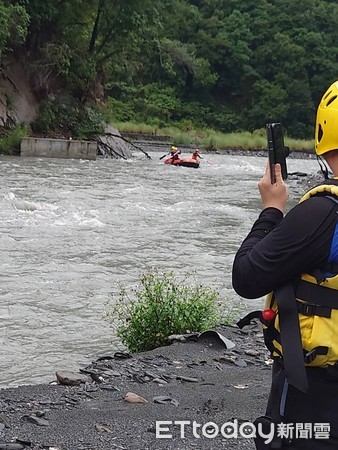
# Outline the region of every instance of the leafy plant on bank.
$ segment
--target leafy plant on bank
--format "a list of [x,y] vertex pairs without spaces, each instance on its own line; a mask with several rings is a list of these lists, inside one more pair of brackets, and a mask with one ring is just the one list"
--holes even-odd
[[0,152],[5,155],[20,155],[20,145],[22,138],[28,136],[28,130],[25,124],[20,124],[8,130],[4,129],[3,128],[2,133],[0,136]]
[[120,286],[118,299],[111,309],[105,313],[105,319],[112,324],[116,334],[129,351],[134,352],[147,351],[168,344],[168,337],[173,334],[203,331],[218,324],[220,320],[217,309],[218,292],[208,287],[195,283],[191,284],[192,274],[187,272],[181,280],[172,272],[161,273],[154,269],[140,276],[138,287],[130,293],[124,285]]
[[41,102],[38,117],[31,125],[34,132],[44,134],[57,133],[66,137],[72,137],[81,139],[86,138],[100,134],[104,132],[102,124],[103,122],[103,115],[92,107],[83,105],[69,94],[57,96],[53,99],[48,99]]

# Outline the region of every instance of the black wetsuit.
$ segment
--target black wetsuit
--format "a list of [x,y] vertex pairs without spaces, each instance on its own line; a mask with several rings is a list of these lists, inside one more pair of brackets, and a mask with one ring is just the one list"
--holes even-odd
[[[236,254],[233,265],[232,281],[235,291],[244,298],[256,298],[261,297],[292,280],[316,268],[325,266],[328,262],[338,217],[337,213],[338,205],[328,198],[322,197],[311,197],[310,199],[298,204],[285,215],[275,208],[267,208],[263,210]],[[331,436],[330,440],[318,439],[311,441],[307,439],[301,439],[291,445],[290,449],[305,449],[310,450],[338,448],[338,369],[328,377],[327,369],[319,368],[307,368],[308,381],[310,386],[309,393],[305,394],[289,385],[285,409],[284,422],[297,423],[330,423]],[[278,363],[274,363],[273,374],[282,368]],[[271,414],[271,405],[268,405],[267,414]]]

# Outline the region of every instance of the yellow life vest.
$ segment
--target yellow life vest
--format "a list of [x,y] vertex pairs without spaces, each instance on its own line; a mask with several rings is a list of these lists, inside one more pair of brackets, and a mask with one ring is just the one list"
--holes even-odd
[[[303,274],[294,289],[295,294],[294,298],[297,306],[301,341],[304,354],[304,365],[309,366],[325,367],[335,364],[338,360],[338,274],[333,274],[321,279],[314,274]],[[266,297],[266,308],[274,310],[275,316],[270,320],[265,320],[261,317],[266,345],[270,350],[273,358],[283,358],[283,349],[281,344],[279,308],[273,291]],[[338,186],[333,184],[323,184],[310,190],[301,198],[300,203],[315,195],[323,195],[335,198],[338,211]]]

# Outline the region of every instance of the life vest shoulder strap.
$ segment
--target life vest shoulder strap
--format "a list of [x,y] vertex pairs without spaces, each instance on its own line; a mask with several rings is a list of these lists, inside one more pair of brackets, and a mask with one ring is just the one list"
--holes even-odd
[[298,314],[297,305],[294,286],[291,282],[274,291],[274,296],[277,303],[280,323],[280,335],[283,352],[283,363],[285,370],[286,378],[289,384],[294,386],[303,392],[307,392],[308,388],[308,382],[305,369],[304,358]]

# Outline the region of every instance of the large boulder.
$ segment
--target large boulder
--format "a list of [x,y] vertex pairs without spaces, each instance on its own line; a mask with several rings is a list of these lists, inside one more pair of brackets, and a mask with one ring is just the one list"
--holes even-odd
[[30,87],[26,69],[22,63],[15,61],[7,60],[0,72],[0,126],[12,126],[17,123],[24,123],[29,124],[35,119],[38,112],[38,102]]
[[119,131],[110,125],[106,124],[105,127],[105,135],[99,137],[98,144],[98,150],[103,156],[107,156],[115,158],[119,158],[128,159],[132,157],[132,145],[123,139]]

